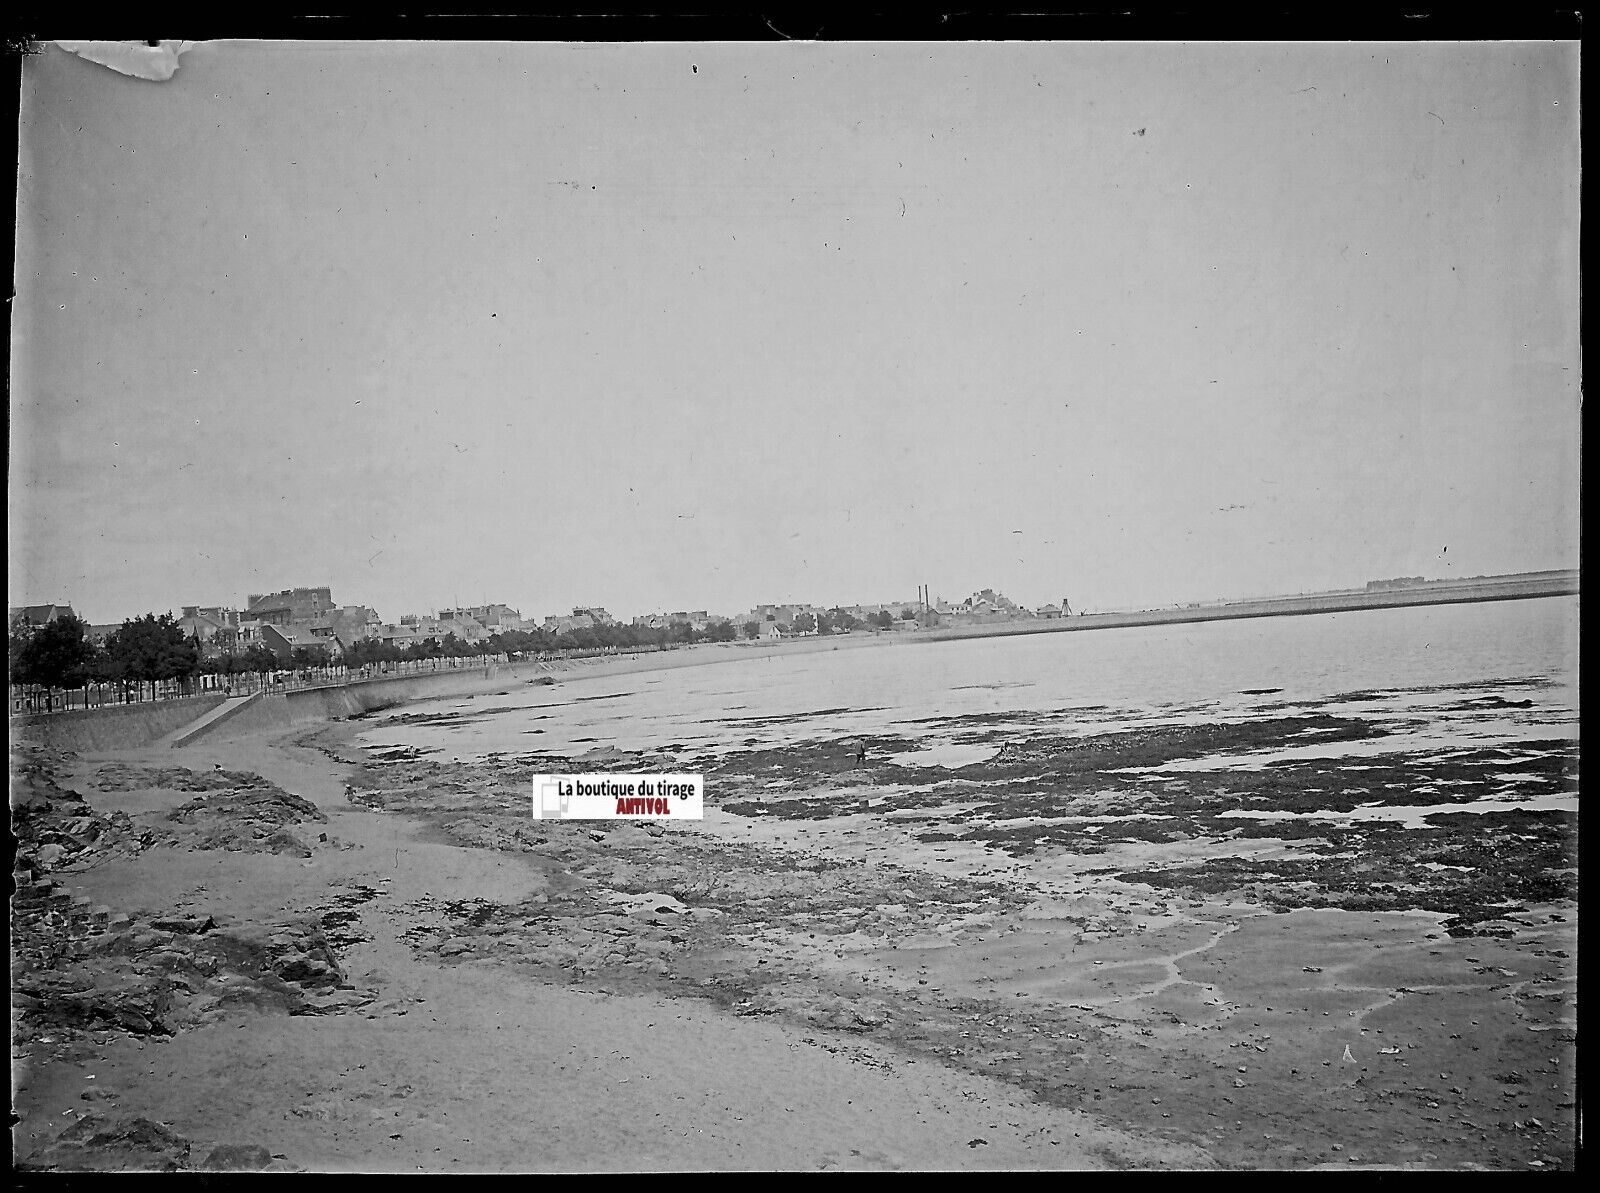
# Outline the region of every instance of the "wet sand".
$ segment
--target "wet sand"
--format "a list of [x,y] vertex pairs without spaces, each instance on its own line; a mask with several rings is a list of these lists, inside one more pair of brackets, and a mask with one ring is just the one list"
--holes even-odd
[[[304,733],[108,755],[35,757],[106,820],[94,845],[64,853],[50,878],[132,920],[89,937],[62,929],[55,985],[33,981],[14,1061],[17,1160],[38,1166],[229,1166],[351,1171],[997,1168],[1569,1168],[1575,1118],[1575,815],[1556,810],[1435,813],[1428,823],[1243,821],[1231,816],[1272,782],[1274,808],[1326,811],[1331,781],[1354,784],[1344,805],[1433,806],[1441,783],[1507,785],[1505,757],[1443,761],[1422,750],[1383,758],[1372,775],[1306,760],[1274,768],[1165,769],[1182,761],[1291,746],[1308,732],[1360,743],[1369,730],[1328,710],[1294,709],[1251,727],[1144,727],[1072,742],[1044,733],[934,767],[911,765],[918,742],[874,739],[864,766],[840,743],[819,740],[704,759],[709,811],[701,824],[550,823],[530,818],[528,776],[573,762],[531,754],[459,764],[355,749],[353,722]],[[1575,790],[1575,742],[1533,742],[1512,771],[1529,799]],[[128,990],[143,1012],[95,1001],[94,989]],[[988,740],[975,722],[961,744]]]
[[[355,930],[336,951],[348,989],[311,992],[349,1000],[326,1013],[250,1002],[168,1007],[169,1032],[45,1025],[13,1053],[19,1164],[75,1168],[201,1166],[220,1146],[268,1160],[261,1167],[321,1172],[1174,1166],[1207,1163],[1203,1151],[1152,1143],[1087,1116],[1032,1104],[1025,1093],[850,1034],[824,1032],[744,1013],[643,980],[634,991],[584,989],[581,983],[548,980],[503,948],[498,958],[414,948],[418,928],[450,917],[450,906],[523,907],[573,884],[567,866],[548,855],[516,854],[446,840],[423,820],[375,812],[345,801],[343,780],[350,767],[287,740],[220,742],[209,749],[130,752],[116,762],[253,772],[311,801],[328,817],[310,857],[161,847],[58,876],[72,892],[131,913],[147,933],[162,937],[151,951],[90,952],[85,969],[100,975],[142,964],[153,985],[175,974],[195,985],[189,947],[206,937],[260,938],[356,906]],[[61,759],[64,784],[82,789],[98,809],[127,809],[137,825],[156,822],[190,794],[158,790],[95,791],[94,779],[109,759]],[[150,921],[188,915],[217,925],[200,935],[150,932]],[[85,1118],[100,1148],[55,1143]],[[140,1119],[163,1125],[182,1145],[139,1135]]]

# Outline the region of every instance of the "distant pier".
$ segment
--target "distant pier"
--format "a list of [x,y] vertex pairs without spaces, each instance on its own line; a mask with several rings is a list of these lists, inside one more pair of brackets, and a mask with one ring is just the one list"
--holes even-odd
[[1400,587],[1376,587],[1293,596],[1206,603],[1118,613],[1103,613],[933,629],[916,637],[926,641],[1017,634],[1064,632],[1280,616],[1298,616],[1386,608],[1527,599],[1579,595],[1579,572],[1571,570],[1424,582]]

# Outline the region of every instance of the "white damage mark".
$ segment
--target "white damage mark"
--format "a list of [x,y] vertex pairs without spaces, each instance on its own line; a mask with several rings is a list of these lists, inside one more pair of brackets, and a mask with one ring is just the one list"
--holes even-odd
[[143,42],[92,41],[56,41],[56,45],[69,52],[123,74],[151,81],[168,81],[177,70],[179,56],[196,44],[188,41],[162,41],[155,47]]

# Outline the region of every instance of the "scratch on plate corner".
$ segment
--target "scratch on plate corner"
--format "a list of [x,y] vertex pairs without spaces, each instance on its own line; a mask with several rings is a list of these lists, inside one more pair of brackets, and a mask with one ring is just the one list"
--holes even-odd
[[131,77],[152,81],[168,81],[177,70],[179,56],[197,44],[189,41],[162,41],[156,47],[140,42],[90,41],[56,41],[57,46],[80,57]]

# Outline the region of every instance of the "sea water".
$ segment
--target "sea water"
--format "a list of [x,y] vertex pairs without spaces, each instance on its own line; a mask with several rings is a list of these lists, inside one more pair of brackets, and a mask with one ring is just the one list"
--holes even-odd
[[[1336,745],[1341,757],[1365,750],[1442,748],[1578,736],[1578,597],[1563,597],[930,642],[901,634],[879,647],[788,653],[759,646],[712,665],[568,679],[549,687],[518,680],[507,691],[411,705],[379,719],[359,739],[368,746],[408,745],[467,762],[498,753],[579,756],[594,749],[663,750],[685,763],[738,750],[863,737],[900,738],[892,756],[903,763],[955,767],[991,756],[1005,732],[1089,734],[1128,725],[1241,721],[1317,710],[1383,720],[1390,737]],[[425,723],[401,723],[420,709],[452,715]],[[1293,749],[1316,751],[1314,738]]]

